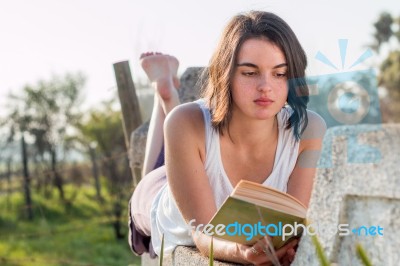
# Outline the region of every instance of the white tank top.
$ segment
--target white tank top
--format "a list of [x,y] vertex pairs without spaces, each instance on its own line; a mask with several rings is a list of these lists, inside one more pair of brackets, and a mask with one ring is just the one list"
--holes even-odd
[[[177,206],[167,183],[160,191],[153,201],[150,215],[151,219],[151,238],[153,247],[156,253],[160,253],[162,236],[164,233],[164,254],[170,254],[177,245],[195,246],[191,234],[191,228],[186,223]],[[283,192],[287,192],[287,182],[294,168],[298,156],[299,142],[294,139],[293,128],[287,130],[285,129],[287,121],[293,111],[289,106],[285,106],[277,115],[279,133],[274,165],[271,173],[262,184],[273,187]],[[214,130],[211,124],[211,116],[209,108],[206,106],[204,98],[196,101],[199,105],[203,114],[205,125],[205,133],[206,155],[205,168],[213,193],[217,209],[221,206],[225,199],[230,195],[233,190],[231,183],[223,167],[220,151],[220,144],[218,132]]]

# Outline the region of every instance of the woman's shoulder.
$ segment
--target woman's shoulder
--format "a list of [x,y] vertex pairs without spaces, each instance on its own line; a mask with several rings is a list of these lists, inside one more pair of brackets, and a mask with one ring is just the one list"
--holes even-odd
[[195,102],[191,102],[176,106],[167,116],[164,125],[165,130],[173,131],[177,130],[182,131],[189,133],[199,132],[200,127],[204,129],[204,121],[202,112],[201,108],[199,104]]
[[326,124],[324,120],[320,115],[313,111],[307,110],[308,123],[307,123],[306,127],[301,135],[300,142],[300,146],[299,151],[309,150],[319,150],[321,147],[323,138],[325,134],[327,128]]
[[324,120],[320,115],[313,111],[307,109],[307,113],[308,121],[307,125],[302,135],[302,139],[322,138],[326,132],[327,126]]
[[[306,110],[307,114],[307,123],[301,136],[301,139],[320,138],[322,138],[327,128],[326,124],[324,120],[320,115],[315,112],[308,109]],[[293,110],[288,104],[287,106],[283,107],[279,113],[278,112],[278,116],[281,121],[281,125],[282,127],[286,127],[287,123],[294,111]]]
[[166,123],[177,123],[175,122],[183,123],[187,123],[191,124],[192,123],[201,122],[202,118],[202,112],[199,104],[195,102],[191,102],[187,103],[181,104],[177,106],[167,115],[166,119]]

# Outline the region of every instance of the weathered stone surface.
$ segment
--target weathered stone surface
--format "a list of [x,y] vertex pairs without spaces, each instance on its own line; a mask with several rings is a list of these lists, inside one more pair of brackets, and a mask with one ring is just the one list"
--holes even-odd
[[[355,243],[360,242],[368,252],[373,265],[398,265],[400,260],[398,240],[400,229],[400,199],[395,199],[378,196],[355,196],[347,195],[344,200],[343,209],[341,211],[339,219],[340,223],[346,223],[358,228],[358,235],[352,234],[349,236],[341,236],[337,237],[334,249],[332,256],[332,260],[337,261],[339,265],[361,265],[356,255]],[[375,226],[374,230],[366,232],[367,228],[360,226]],[[378,231],[377,226],[384,229]],[[378,236],[381,231],[384,236]],[[369,236],[365,236],[368,232]],[[370,234],[376,234],[375,236]]]
[[142,168],[144,159],[145,150],[145,146],[147,138],[147,134],[149,126],[149,121],[147,121],[140,126],[131,134],[131,138],[130,142],[131,142],[129,153],[130,167],[137,168]]
[[[168,266],[209,266],[209,258],[204,256],[194,247],[178,246],[170,256],[165,257],[163,261],[163,265]],[[145,253],[142,257],[142,266],[159,266],[159,259],[152,259]],[[239,264],[230,263],[214,260],[214,266],[235,266]]]
[[[179,246],[175,250],[171,256],[167,257],[164,261],[163,265],[172,266],[209,266],[209,258],[202,255],[199,252],[196,248],[192,247]],[[215,260],[214,263],[215,266],[234,266],[239,264],[234,264]]]
[[158,258],[154,259],[150,258],[151,257],[147,254],[149,253],[143,253],[145,254],[141,255],[141,265],[144,266],[159,266],[159,260]]
[[179,96],[181,103],[191,102],[200,98],[201,85],[204,80],[203,78],[202,80],[202,74],[205,68],[201,67],[190,67],[183,73],[180,79],[181,85],[178,91]]
[[[355,246],[357,242],[363,246],[371,260],[373,265],[396,265],[400,260],[400,224],[400,169],[398,165],[400,158],[400,125],[390,124],[386,125],[370,125],[342,126],[329,129],[324,140],[323,155],[322,161],[331,159],[332,167],[318,169],[308,215],[311,223],[318,224],[319,229],[324,229],[325,233],[317,235],[329,259],[341,265],[362,265],[355,254]],[[309,236],[303,236],[293,265],[297,266],[310,265],[320,265],[315,253],[315,249]],[[348,223],[350,229],[361,226],[375,226],[379,225],[384,228],[384,236],[357,236],[352,233],[348,236],[339,236],[335,231],[339,223]],[[378,162],[364,163],[351,163],[351,161],[367,161],[375,156],[371,151],[348,141],[353,132],[366,132],[358,134],[357,138],[358,144],[367,144],[379,151],[381,157]],[[349,146],[356,147],[348,150]],[[331,146],[327,145],[331,141]]]

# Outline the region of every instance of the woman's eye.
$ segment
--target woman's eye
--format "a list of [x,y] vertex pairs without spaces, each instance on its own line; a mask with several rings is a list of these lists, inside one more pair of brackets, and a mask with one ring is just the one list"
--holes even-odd
[[285,77],[286,77],[286,73],[277,73],[276,76],[280,78]]
[[256,72],[250,71],[252,72],[243,72],[242,74],[245,76],[252,76],[256,75]]

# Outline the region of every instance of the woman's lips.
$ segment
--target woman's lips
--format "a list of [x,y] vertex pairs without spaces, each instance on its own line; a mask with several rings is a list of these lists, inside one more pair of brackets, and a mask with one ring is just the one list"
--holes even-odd
[[256,104],[260,106],[266,106],[271,105],[274,101],[268,98],[260,97],[262,98],[259,98],[254,101],[255,103]]

